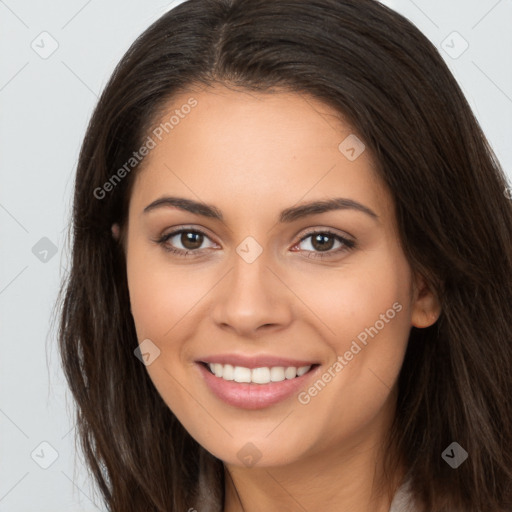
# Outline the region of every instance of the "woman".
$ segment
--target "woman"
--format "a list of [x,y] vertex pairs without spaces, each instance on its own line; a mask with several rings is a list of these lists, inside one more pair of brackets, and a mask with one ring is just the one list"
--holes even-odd
[[372,0],[188,0],[163,16],[139,37],[120,62],[99,101],[84,140],[76,177],[71,270],[63,289],[60,340],[64,369],[77,405],[77,423],[81,445],[108,509],[114,511],[246,511],[272,510],[431,511],[500,511],[511,510],[512,413],[507,400],[511,393],[512,212],[505,176],[453,76],[432,44],[405,18]]

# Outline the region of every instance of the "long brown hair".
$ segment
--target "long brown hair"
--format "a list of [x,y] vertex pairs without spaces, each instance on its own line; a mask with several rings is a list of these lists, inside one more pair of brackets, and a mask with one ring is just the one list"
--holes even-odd
[[[124,253],[111,234],[111,224],[125,222],[136,166],[119,180],[112,178],[141,145],[172,96],[196,85],[207,86],[217,83],[262,92],[289,90],[313,96],[334,108],[367,145],[394,200],[402,246],[411,268],[426,278],[440,299],[443,313],[435,324],[427,329],[412,328],[401,374],[395,422],[390,432],[386,463],[390,474],[397,466],[398,454],[406,459],[416,503],[430,511],[501,511],[511,506],[512,450],[512,202],[505,196],[506,177],[454,77],[431,42],[408,20],[374,0],[187,0],[161,17],[136,40],[119,63],[100,98],[89,125],[79,157],[74,193],[71,268],[61,290],[59,345],[66,377],[75,400],[78,438],[88,466],[110,512],[185,511],[195,504],[198,481],[208,486],[220,512],[224,497],[223,464],[191,438],[163,401],[133,350],[138,346],[129,303]],[[454,441],[469,453],[469,458],[455,470],[440,455]]]

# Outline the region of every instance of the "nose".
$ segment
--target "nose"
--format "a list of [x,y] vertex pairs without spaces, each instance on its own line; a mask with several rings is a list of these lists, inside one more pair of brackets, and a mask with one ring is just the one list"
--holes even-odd
[[276,271],[269,266],[270,262],[263,254],[250,264],[236,253],[233,259],[233,267],[218,285],[214,296],[213,319],[217,326],[225,330],[232,330],[237,336],[246,337],[256,336],[263,331],[282,329],[289,325],[292,319],[291,301],[294,296],[278,276]]

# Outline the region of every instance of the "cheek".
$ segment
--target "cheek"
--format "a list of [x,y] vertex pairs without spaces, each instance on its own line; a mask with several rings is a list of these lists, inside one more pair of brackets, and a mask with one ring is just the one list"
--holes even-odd
[[165,254],[159,255],[155,258],[154,249],[151,254],[146,250],[133,247],[127,259],[127,276],[131,307],[139,340],[149,338],[161,343],[166,338],[177,323],[193,310],[194,306],[207,291],[206,280],[199,273],[186,266],[174,267],[165,263]]
[[[325,339],[332,351],[327,371],[320,377],[327,385],[320,384],[302,397],[304,403],[312,399],[309,405],[318,417],[339,409],[339,404],[343,402],[343,419],[348,429],[350,424],[354,427],[369,421],[383,405],[399,373],[407,345],[410,329],[410,268],[403,255],[392,247],[384,251],[376,251],[351,267],[347,267],[330,279],[320,280],[307,279],[298,295],[309,290],[308,303],[321,321],[316,324],[327,326]],[[339,420],[325,416],[326,423]],[[358,399],[346,402],[345,397],[353,397]],[[322,398],[313,398],[321,392]]]
[[186,266],[174,267],[165,262],[166,254],[156,255],[155,250],[149,250],[140,245],[132,244],[127,260],[127,276],[132,314],[139,343],[149,338],[159,349],[159,355],[145,369],[162,398],[178,417],[187,419],[187,399],[182,390],[182,383],[187,381],[187,368],[184,364],[183,350],[186,345],[185,341],[190,338],[191,325],[189,320],[194,313],[194,307],[205,293],[205,279],[201,279],[198,273],[188,271]]
[[[322,321],[328,328],[325,340],[333,351],[325,370],[318,380],[300,396],[300,402],[312,417],[316,418],[315,422],[326,444],[354,435],[366,426],[371,425],[388,399],[402,365],[410,329],[409,304],[409,267],[400,254],[389,252],[377,257],[377,252],[361,266],[345,269],[336,280],[329,279],[314,285],[310,282],[304,287],[315,291],[314,297],[310,295],[311,307]],[[316,431],[312,428],[311,435]]]
[[408,319],[409,311],[411,274],[409,266],[404,257],[395,247],[385,247],[371,252],[356,260],[349,261],[338,269],[329,269],[321,274],[304,273],[296,280],[291,274],[288,279],[296,293],[315,315],[312,319],[321,329],[332,348],[339,355],[350,349],[352,340],[359,338],[364,344],[365,338],[369,338],[378,331],[379,336],[396,338],[400,333],[408,333],[410,323]]

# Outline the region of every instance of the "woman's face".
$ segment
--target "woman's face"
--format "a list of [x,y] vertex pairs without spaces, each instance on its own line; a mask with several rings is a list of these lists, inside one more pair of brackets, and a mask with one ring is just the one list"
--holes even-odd
[[[154,142],[135,181],[130,203],[125,245],[131,309],[149,375],[162,398],[191,435],[212,454],[230,464],[270,466],[288,464],[315,455],[349,449],[379,439],[393,415],[397,376],[401,367],[411,326],[424,327],[437,320],[437,304],[421,279],[415,281],[400,246],[391,196],[375,173],[369,152],[328,106],[312,98],[292,93],[257,94],[217,88],[175,97],[163,122],[175,115],[172,127],[149,134]],[[212,370],[223,377],[212,374],[203,363],[216,363]],[[180,198],[182,207],[175,202],[164,198]],[[336,200],[328,209],[321,204]]]

